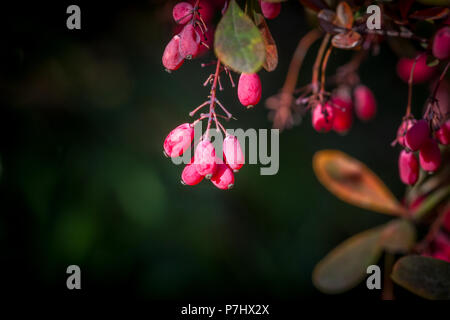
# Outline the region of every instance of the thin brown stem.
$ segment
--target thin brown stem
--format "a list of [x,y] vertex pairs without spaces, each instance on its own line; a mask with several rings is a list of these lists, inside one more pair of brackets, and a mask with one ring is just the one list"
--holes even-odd
[[313,29],[306,34],[299,42],[290,63],[287,75],[281,92],[292,94],[294,92],[298,78],[299,72],[305,57],[311,45],[322,35],[321,31],[317,29]]
[[423,54],[421,54],[416,57],[412,66],[408,82],[408,100],[406,113],[406,117],[410,116],[411,112],[412,94],[412,90],[414,74],[415,67],[418,60],[422,55]]
[[211,95],[210,102],[210,107],[208,121],[207,128],[205,134],[207,138],[209,134],[209,130],[211,126],[215,112],[216,94],[217,85],[220,72],[220,69],[221,63],[219,58],[217,61],[216,69],[212,86],[211,85],[210,97]]
[[319,90],[319,72],[320,66],[324,52],[328,43],[330,38],[330,34],[327,33],[323,39],[316,58],[313,68],[312,85],[314,95],[315,94],[317,94]]
[[323,59],[321,74],[321,80],[320,85],[321,83],[320,96],[320,100],[322,100],[322,97],[325,90],[325,81],[326,75],[325,73],[326,69],[330,54],[331,54],[333,46],[330,46],[327,51]]
[[450,66],[450,62],[448,62],[444,69],[444,70],[441,74],[433,91],[432,98],[435,99],[436,97],[436,95],[441,83],[445,76]]

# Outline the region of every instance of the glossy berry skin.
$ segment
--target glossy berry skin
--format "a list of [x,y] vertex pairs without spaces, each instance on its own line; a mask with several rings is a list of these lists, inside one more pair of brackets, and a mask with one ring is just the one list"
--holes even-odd
[[407,131],[416,123],[416,120],[412,119],[408,119],[404,121],[403,121],[399,127],[397,133],[397,141],[401,146],[405,147],[405,139]]
[[352,100],[339,97],[334,97],[331,99],[331,103],[334,107],[334,111],[333,130],[341,134],[344,134],[349,131],[352,125],[353,121],[353,117],[352,110],[353,109]]
[[200,37],[199,33],[195,30],[194,26],[190,24],[185,26],[180,34],[179,51],[180,55],[187,59],[191,59],[198,54],[200,43]]
[[164,142],[164,150],[165,154],[169,157],[177,157],[182,155],[191,145],[192,141],[194,137],[194,130],[189,123],[184,123],[172,130],[166,138]]
[[258,104],[261,98],[262,89],[261,82],[259,77],[257,73],[250,74],[242,73],[239,80],[238,87],[238,97],[241,104],[247,107],[250,107]]
[[428,139],[421,148],[419,153],[419,157],[420,165],[422,169],[429,172],[433,172],[437,170],[440,166],[441,162],[441,153],[437,142],[433,139]]
[[216,168],[216,154],[215,149],[213,145],[210,141],[205,139],[199,142],[195,151],[194,158],[194,164],[196,169],[199,174],[203,176],[207,179],[210,179],[214,173]]
[[193,163],[186,165],[182,172],[181,179],[181,180],[183,184],[192,186],[197,184],[201,182],[203,180],[204,176],[200,175],[197,171],[195,166]]
[[432,52],[435,57],[441,60],[445,60],[449,58],[450,56],[450,27],[446,26],[446,27],[441,28],[436,34],[433,40]]
[[180,2],[173,7],[173,12],[172,10],[173,17],[176,23],[181,24],[185,24],[189,22],[192,19],[193,15],[193,7],[190,3],[184,2]]
[[398,165],[400,178],[403,183],[409,185],[413,185],[417,182],[419,175],[419,164],[414,154],[405,150],[402,150],[399,156]]
[[226,164],[235,172],[241,169],[245,162],[245,158],[240,145],[239,141],[236,136],[230,135],[226,135],[228,136],[224,139],[223,146],[223,153]]
[[172,71],[176,70],[181,67],[184,61],[184,57],[180,54],[179,48],[180,40],[180,36],[176,35],[175,35],[167,45],[164,51],[162,59],[162,62],[164,66],[167,70]]
[[445,145],[449,145],[450,143],[450,119],[441,125],[441,127],[436,131],[435,135],[438,140],[440,144]]
[[232,188],[233,188],[235,179],[234,174],[231,168],[230,168],[225,164],[217,164],[217,167],[215,172],[211,179],[211,182],[218,188],[222,190],[228,190]]
[[327,103],[323,106],[319,103],[312,111],[312,124],[314,129],[319,132],[327,132],[331,130],[333,126],[334,114],[334,108],[328,103]]
[[[426,61],[426,55],[421,55],[417,61],[414,71],[413,78],[413,82],[414,84],[418,83],[422,83],[427,81],[434,75],[435,67],[431,67],[427,66]],[[415,59],[401,58],[398,62],[396,68],[397,74],[404,82],[408,83],[408,82]]]
[[277,17],[280,13],[281,9],[281,3],[272,3],[261,0],[260,1],[261,10],[263,14],[263,16],[267,19],[273,19]]
[[363,85],[360,85],[355,88],[354,93],[354,97],[355,111],[357,116],[360,120],[367,121],[371,119],[376,115],[377,107],[375,98],[371,90],[367,87]]
[[430,133],[428,123],[424,120],[419,120],[406,132],[405,139],[405,144],[410,150],[415,151],[419,150],[422,146],[428,140]]

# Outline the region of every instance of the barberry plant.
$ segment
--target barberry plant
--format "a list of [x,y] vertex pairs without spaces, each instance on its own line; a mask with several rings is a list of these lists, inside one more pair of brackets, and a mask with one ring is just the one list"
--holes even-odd
[[[374,121],[377,114],[383,112],[376,95],[361,79],[358,72],[361,64],[379,52],[381,43],[385,40],[400,57],[395,67],[398,77],[408,85],[405,113],[392,130],[393,145],[399,148],[398,168],[400,180],[407,186],[405,202],[398,202],[377,176],[358,161],[338,151],[324,151],[317,154],[313,161],[315,173],[321,182],[341,199],[364,208],[397,216],[391,223],[365,232],[350,239],[333,251],[317,266],[313,276],[314,282],[320,290],[330,293],[344,292],[360,282],[368,263],[375,263],[384,251],[387,289],[383,291],[383,298],[393,298],[389,276],[398,284],[426,298],[450,298],[450,265],[442,260],[450,261],[450,233],[447,227],[450,216],[450,173],[449,160],[450,122],[450,85],[446,79],[450,63],[450,9],[437,0],[383,1],[346,1],[300,0],[308,15],[313,15],[317,24],[300,39],[289,66],[285,81],[280,91],[264,101],[274,126],[280,130],[291,128],[310,113],[313,130],[321,133],[334,132],[343,135],[350,131],[355,118],[363,122]],[[182,171],[182,182],[187,185],[195,185],[207,178],[219,189],[230,189],[235,183],[235,174],[244,166],[245,158],[238,140],[227,132],[222,122],[233,119],[232,113],[220,102],[218,93],[224,89],[223,78],[228,78],[240,104],[247,108],[257,105],[261,100],[262,86],[258,73],[263,67],[268,73],[276,69],[278,62],[277,47],[265,19],[276,19],[282,12],[282,0],[257,0],[197,1],[175,3],[172,12],[174,21],[179,27],[165,48],[162,59],[165,69],[170,72],[179,69],[184,62],[200,57],[206,49],[214,49],[214,60],[200,63],[204,68],[215,67],[203,84],[210,87],[209,94],[205,101],[188,114],[195,120],[176,127],[167,137],[164,143],[165,155],[176,158],[195,146],[194,156]],[[299,86],[298,80],[304,59],[312,45],[320,39],[320,44],[316,53],[310,82]],[[328,63],[338,49],[353,51],[352,59],[332,72],[326,70]],[[426,101],[418,102],[413,99],[413,86],[429,84],[430,96]],[[225,134],[222,154],[216,154],[216,149],[211,139],[211,129]],[[206,121],[206,129],[193,147],[194,126]],[[425,269],[435,271],[432,282],[422,279],[419,273]],[[368,7],[378,5],[382,16],[372,17]],[[423,113],[412,115],[413,105],[424,103]],[[368,28],[372,19],[379,19],[380,29]],[[424,226],[427,231],[424,237],[418,237],[417,228]],[[217,26],[212,34],[214,16],[221,16]],[[233,72],[240,74],[236,88],[233,78]],[[403,48],[398,51],[397,40],[402,40]],[[432,283],[447,283],[445,289]],[[408,255],[395,261],[399,255]]]

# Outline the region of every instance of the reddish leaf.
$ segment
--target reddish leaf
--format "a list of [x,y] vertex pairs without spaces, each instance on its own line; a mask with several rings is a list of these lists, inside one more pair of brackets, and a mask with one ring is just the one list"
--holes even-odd
[[318,17],[319,23],[321,27],[324,31],[328,33],[333,34],[341,33],[346,31],[345,28],[340,27],[335,24],[336,18],[336,13],[333,11],[326,9],[319,11]]
[[352,27],[354,21],[353,17],[353,13],[351,7],[345,2],[340,2],[337,7],[336,10],[336,24],[344,28],[349,29]]
[[335,35],[332,39],[332,45],[337,48],[344,49],[352,49],[356,47],[361,43],[362,39],[361,35],[358,33],[354,31],[350,31],[348,32]]
[[263,66],[266,71],[270,72],[275,70],[278,64],[278,53],[276,44],[272,36],[269,28],[264,18],[261,14],[255,14],[255,22],[262,36],[262,37],[266,52],[265,59]]
[[359,207],[383,213],[394,215],[402,215],[406,214],[406,210],[395,198],[390,191],[380,179],[369,169],[359,161],[338,150],[324,150],[316,153],[313,159],[313,167],[316,175],[320,182],[332,193],[342,200]]

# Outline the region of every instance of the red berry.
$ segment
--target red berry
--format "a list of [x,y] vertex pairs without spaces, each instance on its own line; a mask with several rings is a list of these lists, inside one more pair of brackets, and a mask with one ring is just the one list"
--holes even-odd
[[179,24],[185,24],[189,22],[192,18],[193,14],[193,6],[189,3],[185,2],[181,2],[179,3],[173,7],[173,12],[172,12],[175,22]]
[[419,165],[417,159],[413,153],[405,150],[402,150],[399,156],[398,165],[400,178],[403,183],[409,185],[414,185],[417,181],[419,174]]
[[177,35],[175,35],[168,44],[165,49],[163,54],[162,61],[163,64],[166,69],[170,71],[177,70],[182,65],[184,61],[184,57],[180,54],[179,49],[180,37]]
[[331,103],[334,107],[334,111],[333,130],[339,133],[343,134],[347,132],[351,128],[353,120],[352,107],[352,103],[351,99],[346,99],[342,97],[337,96],[332,98]]
[[430,172],[436,171],[439,167],[441,163],[441,155],[439,147],[437,142],[432,139],[428,139],[422,146],[420,150],[419,155],[420,164],[423,170]]
[[450,27],[446,26],[446,27],[441,28],[436,34],[433,41],[432,51],[434,56],[439,59],[441,60],[445,60],[449,58],[450,56]]
[[267,19],[273,19],[277,17],[280,13],[281,9],[281,3],[273,3],[260,0],[261,12],[262,10],[263,16]]
[[419,120],[406,132],[405,139],[405,144],[410,150],[415,151],[419,150],[422,146],[428,139],[430,134],[429,127],[427,121],[423,120]]
[[185,26],[180,34],[179,51],[181,56],[185,58],[190,59],[194,56],[196,56],[199,50],[200,42],[200,36],[195,29],[193,25],[189,24]]
[[326,132],[330,131],[333,126],[334,115],[334,111],[332,106],[328,103],[326,103],[324,107],[320,104],[317,105],[312,111],[312,124],[315,130],[319,132]]
[[228,136],[224,139],[223,146],[223,152],[224,158],[229,167],[236,173],[243,165],[245,161],[245,158],[240,145],[239,141],[236,136],[230,135],[226,135]]
[[218,188],[223,190],[227,190],[233,188],[234,184],[234,174],[232,170],[225,164],[217,164],[217,167],[215,172],[211,179],[212,183]]
[[194,157],[194,161],[195,167],[198,173],[208,179],[211,178],[216,168],[216,156],[215,149],[213,145],[210,141],[205,139],[199,142],[195,151]]
[[355,110],[356,114],[360,120],[366,121],[372,119],[375,115],[377,110],[376,101],[374,96],[371,90],[367,87],[363,85],[360,85],[355,88],[354,94],[355,102]]
[[399,127],[397,133],[397,142],[404,147],[406,146],[405,144],[405,140],[406,132],[415,124],[416,120],[412,119],[408,119],[404,121],[403,121]]
[[164,151],[166,155],[170,157],[174,157],[181,156],[191,145],[192,141],[194,137],[194,130],[189,123],[184,123],[172,130],[166,138],[164,142]]
[[182,183],[188,185],[192,186],[197,184],[201,182],[203,180],[204,176],[200,175],[197,171],[195,166],[193,163],[186,165],[182,173],[181,178]]
[[[420,83],[424,82],[428,80],[434,75],[435,67],[431,67],[427,66],[426,61],[426,57],[423,53],[419,58],[417,62],[414,70],[413,79],[413,83]],[[397,75],[405,82],[408,82],[413,64],[414,64],[415,59],[401,58],[398,62],[396,67],[397,71]]]
[[259,77],[257,73],[250,74],[242,73],[239,80],[238,87],[238,97],[242,105],[248,107],[253,106],[259,103],[261,96],[262,91],[261,82]]
[[441,125],[441,127],[436,131],[435,135],[441,145],[446,145],[450,144],[450,119]]

